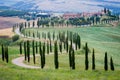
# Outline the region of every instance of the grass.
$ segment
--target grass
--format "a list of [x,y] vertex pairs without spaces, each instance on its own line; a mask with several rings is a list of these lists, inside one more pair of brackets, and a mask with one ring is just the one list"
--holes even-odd
[[[84,45],[86,41],[87,42],[90,49],[92,51],[93,48],[95,48],[96,62],[96,70],[94,71],[91,70],[91,52],[89,55],[89,59],[90,67],[88,71],[85,71],[84,68],[84,55],[81,50],[80,53],[78,50],[76,53],[76,70],[70,70],[68,62],[68,55],[66,54],[59,55],[60,69],[56,70],[54,68],[54,60],[53,55],[47,55],[46,58],[46,64],[45,69],[28,69],[17,66],[11,63],[11,60],[19,56],[19,47],[17,46],[13,46],[9,48],[10,58],[9,62],[8,64],[2,61],[0,57],[0,80],[119,80],[120,78],[119,73],[120,75],[120,61],[119,63],[120,51],[120,26],[117,27],[90,27],[72,28],[63,28],[65,29],[59,28],[55,28],[57,29],[51,28],[37,29],[40,32],[46,32],[50,31],[51,32],[55,31],[56,33],[60,31],[67,31],[67,30],[79,33],[80,37],[81,35],[82,45]],[[104,71],[103,67],[104,63],[103,65],[104,54],[106,50],[108,53],[108,58],[109,60],[112,55],[114,61],[115,67],[115,71],[110,71],[112,70],[106,71]],[[37,57],[37,62],[36,66],[40,66],[40,62],[39,64],[40,59],[41,58]],[[36,29],[26,29],[27,30],[36,31]],[[31,59],[31,63],[29,63],[29,65],[34,65]],[[1,54],[1,50],[0,48],[0,52]],[[25,63],[28,64],[26,61]],[[103,26],[105,26],[104,24]]]

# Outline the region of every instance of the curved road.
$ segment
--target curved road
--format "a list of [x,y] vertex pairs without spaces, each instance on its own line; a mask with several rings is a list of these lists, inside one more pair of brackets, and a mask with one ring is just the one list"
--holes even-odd
[[41,67],[31,66],[24,63],[24,56],[21,57],[19,57],[17,58],[12,60],[12,63],[16,65],[21,67],[33,69],[37,69]]

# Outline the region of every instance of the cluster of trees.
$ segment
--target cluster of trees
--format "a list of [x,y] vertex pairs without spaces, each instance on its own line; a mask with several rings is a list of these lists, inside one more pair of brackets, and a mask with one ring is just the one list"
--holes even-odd
[[2,44],[1,46],[2,56],[2,60],[5,61],[6,59],[7,64],[9,60],[8,47],[8,46]]
[[60,31],[57,33],[54,32],[56,31],[50,32],[50,31],[46,33],[47,32],[43,32],[35,31],[37,32],[33,31],[24,31],[23,34],[27,37],[31,37],[41,39],[49,40],[51,43],[51,40],[55,41],[53,40],[58,40],[59,42],[60,47],[62,48],[62,43],[64,46],[64,50],[65,48],[68,53],[68,46],[71,41],[75,46],[75,48],[76,50],[81,48],[81,39],[79,34],[78,33],[74,33],[71,31],[64,31],[60,32]]

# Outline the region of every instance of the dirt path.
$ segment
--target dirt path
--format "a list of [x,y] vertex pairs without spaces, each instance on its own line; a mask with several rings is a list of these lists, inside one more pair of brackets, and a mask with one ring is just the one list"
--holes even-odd
[[[35,69],[39,69],[40,67],[33,66],[25,64],[24,61],[24,56],[20,57],[17,58],[12,60],[12,63],[18,66],[26,68]],[[35,55],[38,56],[40,55]]]

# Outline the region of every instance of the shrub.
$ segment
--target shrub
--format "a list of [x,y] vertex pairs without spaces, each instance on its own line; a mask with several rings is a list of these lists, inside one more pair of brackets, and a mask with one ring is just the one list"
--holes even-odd
[[14,35],[12,38],[13,43],[14,42],[18,40],[19,39],[19,35]]

